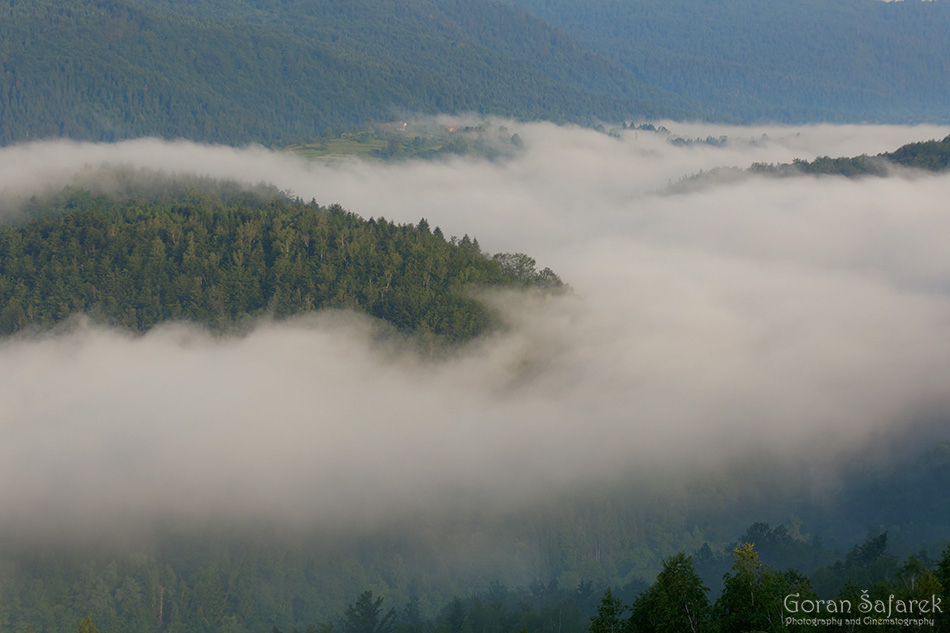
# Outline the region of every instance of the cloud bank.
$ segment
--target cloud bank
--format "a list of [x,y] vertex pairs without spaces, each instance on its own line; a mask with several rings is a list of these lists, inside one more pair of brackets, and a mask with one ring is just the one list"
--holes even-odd
[[374,340],[372,322],[338,313],[311,314],[280,324],[264,323],[242,338],[218,339],[176,324],[137,338],[84,324],[47,336],[0,341],[0,504],[8,520],[28,524],[160,518],[255,520],[277,517],[303,523],[347,524],[428,511],[478,507],[503,511],[548,493],[627,477],[640,482],[709,471],[752,453],[772,456],[776,468],[824,467],[881,438],[891,438],[950,412],[950,230],[950,177],[914,175],[853,181],[835,178],[743,179],[673,196],[662,191],[670,181],[713,167],[888,151],[906,142],[946,136],[946,129],[891,127],[722,128],[666,124],[686,137],[729,136],[726,146],[674,146],[655,133],[624,131],[620,139],[583,129],[506,122],[526,143],[516,159],[496,163],[464,158],[443,162],[308,164],[284,153],[143,140],[110,145],[47,143],[0,149],[0,189],[10,198],[71,181],[90,167],[121,165],[273,184],[324,204],[336,202],[361,215],[414,223],[422,216],[449,235],[469,233],[488,251],[525,251],[569,281],[575,293],[553,299],[502,293],[488,297],[506,316],[510,327],[437,361]]

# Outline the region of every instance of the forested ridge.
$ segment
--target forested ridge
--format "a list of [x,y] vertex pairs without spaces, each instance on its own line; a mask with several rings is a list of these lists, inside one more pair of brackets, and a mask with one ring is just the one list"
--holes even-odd
[[[950,597],[950,543],[940,552],[921,551],[901,559],[892,553],[887,532],[872,533],[843,554],[829,556],[819,544],[806,542],[787,527],[756,522],[735,542],[712,554],[708,545],[693,555],[680,552],[666,558],[652,584],[638,581],[612,586],[586,579],[571,587],[540,580],[516,588],[494,578],[472,593],[452,594],[450,590],[421,597],[411,586],[398,584],[406,572],[378,560],[364,566],[306,544],[240,542],[210,546],[198,560],[187,544],[167,542],[160,549],[94,559],[50,550],[23,552],[6,559],[6,572],[0,580],[0,631],[75,631],[82,617],[86,632],[94,625],[103,633],[206,632],[416,633],[423,630],[432,633],[649,633],[756,631],[925,631],[944,633],[950,629],[950,617],[945,608]],[[817,550],[829,561],[808,575],[767,561],[807,555]],[[722,560],[725,569],[714,592],[701,572],[712,557]],[[859,618],[851,625],[794,622],[794,618]],[[906,625],[906,618],[929,618],[933,624]],[[929,607],[908,613],[911,600]],[[884,619],[884,623],[864,623],[863,616]],[[862,599],[872,606],[862,612]],[[826,601],[816,611],[816,600]]]
[[950,169],[950,135],[941,140],[931,140],[906,144],[891,152],[880,153],[875,156],[837,157],[821,156],[809,162],[798,158],[789,164],[770,164],[756,163],[750,168],[751,172],[785,176],[802,174],[823,175],[841,175],[849,177],[872,176],[885,176],[895,167],[934,172],[944,172]]
[[79,312],[106,324],[140,332],[169,320],[187,321],[226,331],[258,317],[280,318],[323,308],[347,308],[385,320],[400,330],[436,340],[463,341],[487,330],[493,315],[469,293],[477,287],[518,285],[561,286],[561,282],[551,270],[535,271],[534,260],[524,254],[501,254],[493,258],[481,252],[477,239],[445,237],[437,226],[432,230],[424,219],[416,225],[398,225],[381,217],[365,220],[335,204],[325,208],[273,191],[251,192],[224,184],[216,187],[206,184],[197,188],[182,187],[180,192],[113,196],[70,186],[55,195],[30,200],[22,212],[26,218],[0,226],[0,330],[5,335],[25,329],[49,327]]
[[694,112],[678,97],[646,86],[599,55],[581,49],[564,34],[517,9],[483,0],[466,3],[407,1],[386,4],[368,0],[305,2],[160,2],[156,0],[3,0],[0,4],[0,144],[47,138],[67,138],[100,141],[146,136],[232,144],[290,145],[364,126],[368,122],[425,114],[469,112],[557,120],[589,121],[595,118],[679,116]]
[[910,556],[902,563],[887,550],[888,533],[872,535],[852,548],[842,560],[821,568],[810,578],[793,569],[779,570],[765,562],[756,548],[756,541],[790,545],[794,542],[783,525],[775,529],[762,523],[751,526],[744,540],[734,545],[731,554],[733,564],[722,577],[722,588],[714,601],[708,596],[709,590],[695,568],[694,557],[681,553],[666,559],[656,581],[627,605],[608,588],[590,625],[590,633],[674,633],[680,631],[762,631],[775,632],[798,631],[925,631],[942,632],[950,630],[950,616],[944,610],[950,591],[950,544],[945,548],[939,560],[929,558],[925,552]]
[[950,3],[939,1],[880,2],[875,0],[760,0],[753,2],[742,0],[506,0],[563,29],[584,46],[599,53],[646,82],[672,92],[701,106],[707,118],[745,123],[773,121],[791,123],[822,121],[900,123],[949,120],[946,104],[950,98],[950,39]]
[[[947,2],[851,0],[511,0],[0,0],[0,146],[52,137],[107,141],[143,136],[273,146],[379,143],[368,155],[391,159],[499,151],[476,133],[448,133],[440,140],[366,132],[418,114],[469,113],[592,124],[665,118],[748,121],[949,121],[950,21]],[[771,466],[700,474],[677,494],[650,492],[675,467],[529,499],[519,508],[490,511],[461,499],[458,513],[421,508],[416,515],[374,525],[300,524],[276,512],[257,523],[156,518],[138,534],[92,500],[76,497],[76,526],[0,511],[0,633],[440,633],[618,633],[701,631],[905,631],[907,626],[816,627],[785,623],[784,598],[871,600],[943,598],[943,610],[928,633],[950,632],[950,443],[929,452],[866,467],[852,453],[829,467],[840,479],[817,500],[803,483],[771,485],[789,474]],[[455,354],[461,345],[504,324],[480,296],[481,289],[563,290],[559,277],[525,253],[485,253],[491,245],[420,218],[408,224],[356,213],[264,186],[251,188],[227,182],[119,174],[120,190],[75,185],[0,208],[0,346],[12,372],[37,342],[76,340],[68,329],[79,318],[136,335],[166,323],[186,323],[229,341],[257,326],[322,309],[377,319],[376,333]],[[871,156],[799,160],[786,165],[753,165],[751,171],[774,176],[824,175],[883,176],[901,168],[940,172],[950,169],[950,136]],[[65,482],[76,474],[53,458],[52,442],[69,443],[70,409],[23,452],[38,470],[5,468],[11,489],[31,494],[18,477]],[[383,447],[398,459],[452,460],[452,448],[420,435],[422,450],[404,455],[401,446]],[[368,487],[391,474],[373,468],[360,443],[347,458]],[[539,418],[522,446],[542,448],[559,429]],[[28,364],[22,365],[38,398],[60,386]],[[246,468],[255,474],[276,467],[252,452]],[[504,132],[504,151],[519,151],[521,137]],[[485,440],[510,448],[485,419]],[[353,393],[375,405],[373,390],[359,383]],[[136,451],[117,444],[115,459],[134,460]],[[610,288],[645,304],[637,288]],[[144,388],[174,398],[174,390],[148,383]],[[75,424],[77,434],[96,434],[98,426]],[[91,463],[78,444],[64,449]],[[463,407],[468,391],[447,394]],[[335,414],[318,400],[315,416]],[[909,453],[929,441],[914,436]],[[159,468],[180,469],[173,458]]]
[[757,174],[771,177],[826,176],[842,176],[847,178],[886,177],[900,169],[913,170],[919,173],[942,173],[950,170],[950,135],[942,139],[909,143],[889,152],[883,152],[873,156],[863,155],[848,157],[820,156],[812,160],[795,159],[790,163],[753,163],[749,168],[723,167],[687,176],[668,188],[673,192],[689,191],[708,182],[725,180],[730,181],[745,177],[749,174]]
[[[694,630],[684,625],[682,603],[694,604],[696,631],[803,631],[778,619],[786,595],[797,592],[802,599],[857,599],[865,589],[872,600],[939,595],[949,605],[950,546],[945,530],[950,473],[950,445],[943,443],[924,454],[868,473],[860,468],[846,475],[846,486],[838,495],[810,508],[799,500],[791,505],[808,514],[779,523],[746,522],[717,537],[714,527],[736,522],[736,514],[782,514],[789,502],[770,495],[759,505],[742,500],[723,482],[708,482],[702,500],[664,497],[653,505],[631,500],[629,492],[611,491],[559,499],[492,527],[472,513],[451,519],[458,538],[439,538],[411,523],[407,531],[380,529],[351,534],[316,529],[302,532],[221,526],[183,530],[165,526],[145,537],[134,535],[111,542],[83,536],[44,542],[8,529],[0,533],[0,632],[70,633],[88,615],[102,633],[190,633],[302,631],[329,633],[584,633]],[[905,631],[905,627],[826,628],[830,631]],[[920,628],[935,633],[948,630],[947,609],[937,627]]]
[[913,122],[947,120],[950,12],[945,2],[880,2],[869,0],[742,3],[738,0],[655,2],[558,2],[470,0],[323,1],[121,0],[1,0],[0,5],[0,145],[53,137],[105,141],[145,136],[234,144],[294,145],[362,128],[373,122],[399,120],[417,115],[470,113],[590,124],[664,118],[751,121]]

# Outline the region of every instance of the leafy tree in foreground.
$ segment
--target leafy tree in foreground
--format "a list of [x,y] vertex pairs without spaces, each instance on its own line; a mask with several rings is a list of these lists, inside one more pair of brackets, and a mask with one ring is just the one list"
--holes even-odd
[[942,631],[950,631],[950,545],[949,543],[942,553],[942,557],[938,563],[935,575],[942,588],[943,606],[943,612],[936,616]]
[[950,590],[950,545],[949,543],[942,553],[942,556],[937,566],[937,572],[938,578],[946,589]]
[[787,592],[788,587],[783,577],[775,572],[767,565],[761,561],[752,544],[744,543],[734,550],[735,562],[730,573],[724,575],[724,589],[714,608],[722,633],[738,633],[746,631],[784,631],[782,620],[782,601]]
[[708,589],[693,568],[692,558],[682,552],[665,560],[655,583],[634,601],[630,622],[630,629],[635,633],[666,633],[695,632],[707,630],[710,624],[711,606],[706,595]]

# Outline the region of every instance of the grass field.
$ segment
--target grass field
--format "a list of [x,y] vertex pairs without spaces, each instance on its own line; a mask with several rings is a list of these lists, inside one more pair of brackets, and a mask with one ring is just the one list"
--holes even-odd
[[310,160],[334,161],[349,157],[384,161],[417,158],[432,159],[441,156],[475,155],[490,158],[507,155],[519,148],[521,141],[517,135],[510,135],[506,128],[466,128],[459,130],[453,128],[420,134],[385,131],[381,132],[366,131],[345,133],[338,138],[324,138],[308,143],[286,147],[284,150]]
[[308,159],[323,159],[350,156],[358,156],[371,159],[375,158],[372,154],[374,150],[381,150],[387,147],[387,141],[376,138],[371,138],[364,140],[351,136],[342,138],[328,139],[317,142],[287,147],[284,151],[289,151]]

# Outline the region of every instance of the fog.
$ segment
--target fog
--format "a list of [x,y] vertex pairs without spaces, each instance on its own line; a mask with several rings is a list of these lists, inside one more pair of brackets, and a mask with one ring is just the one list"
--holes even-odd
[[286,153],[143,140],[112,144],[41,143],[0,149],[0,188],[10,200],[88,178],[106,165],[270,183],[320,204],[338,203],[358,214],[416,223],[422,216],[449,235],[475,235],[485,251],[526,251],[571,284],[572,292],[554,298],[503,292],[484,296],[504,314],[507,328],[435,360],[397,342],[380,343],[371,320],[333,311],[258,326],[246,336],[222,338],[176,323],[137,337],[78,321],[56,332],[0,341],[0,502],[5,520],[24,525],[80,524],[96,527],[163,518],[345,525],[465,508],[502,513],[560,491],[630,479],[632,487],[669,486],[672,495],[681,476],[703,476],[750,455],[767,456],[771,467],[815,487],[858,451],[887,445],[950,412],[950,213],[950,177],[906,173],[875,179],[748,177],[674,195],[666,187],[686,176],[712,168],[889,151],[904,143],[947,136],[947,129],[931,127],[818,126],[797,128],[732,128],[666,123],[673,133],[687,138],[728,137],[725,146],[671,144],[665,135],[629,130],[613,136],[579,128],[497,121],[523,137],[524,149],[513,158],[493,162],[470,157],[439,161],[309,163]]

